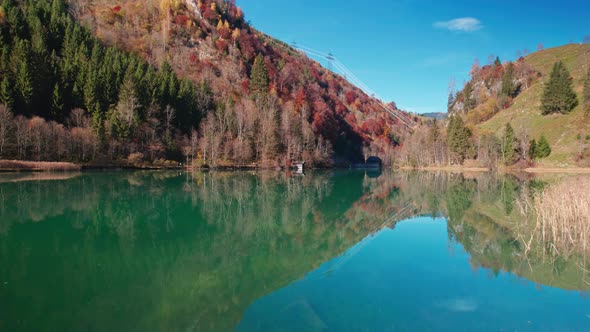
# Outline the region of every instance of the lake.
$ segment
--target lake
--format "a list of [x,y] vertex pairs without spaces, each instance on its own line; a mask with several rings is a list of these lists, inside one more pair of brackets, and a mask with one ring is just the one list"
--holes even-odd
[[565,177],[495,176],[487,174],[449,174],[403,172],[325,171],[300,176],[277,172],[218,172],[189,174],[178,172],[100,172],[52,174],[0,174],[0,331],[590,331],[590,268],[582,254],[550,255],[545,244],[530,245],[525,199]]

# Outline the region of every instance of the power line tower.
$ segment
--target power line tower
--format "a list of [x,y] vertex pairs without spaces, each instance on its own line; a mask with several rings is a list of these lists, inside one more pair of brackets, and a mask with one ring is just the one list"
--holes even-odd
[[334,72],[333,66],[333,62],[335,59],[332,53],[333,52],[329,52],[327,57],[325,58],[328,60],[327,69],[332,72]]

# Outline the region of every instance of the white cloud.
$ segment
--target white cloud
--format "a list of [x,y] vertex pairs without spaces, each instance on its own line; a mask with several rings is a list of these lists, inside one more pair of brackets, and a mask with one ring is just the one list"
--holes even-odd
[[482,23],[478,19],[471,17],[466,17],[462,18],[458,18],[448,21],[442,21],[433,23],[434,27],[441,29],[446,29],[451,31],[472,32],[479,30],[483,27]]

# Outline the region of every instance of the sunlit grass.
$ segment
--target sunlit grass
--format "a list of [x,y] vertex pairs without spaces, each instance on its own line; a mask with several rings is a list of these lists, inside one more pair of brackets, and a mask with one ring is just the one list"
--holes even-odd
[[[584,75],[590,64],[590,45],[582,45],[572,44],[561,47],[549,49],[534,53],[526,58],[528,64],[536,70],[542,73],[543,77],[516,98],[511,107],[498,113],[494,117],[478,126],[479,130],[502,135],[505,123],[511,123],[517,132],[526,129],[530,138],[539,139],[541,135],[545,135],[552,146],[553,154],[540,162],[541,165],[562,167],[575,166],[575,155],[579,148],[578,135],[584,136],[590,134],[590,122],[584,116],[581,104],[581,96]],[[541,98],[543,93],[544,85],[549,80],[549,74],[554,63],[560,60],[564,62],[573,78],[574,88],[578,95],[580,103],[571,113],[563,115],[558,114],[545,116],[541,115]]]

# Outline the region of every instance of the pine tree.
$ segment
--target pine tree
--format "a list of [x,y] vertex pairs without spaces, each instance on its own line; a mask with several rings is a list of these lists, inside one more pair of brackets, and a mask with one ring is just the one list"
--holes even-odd
[[452,109],[455,103],[455,97],[452,91],[449,94],[447,105],[447,110],[448,114],[450,114],[452,113]]
[[250,77],[250,90],[255,94],[266,94],[268,91],[269,80],[268,73],[265,62],[264,58],[260,53],[255,59],[252,69]]
[[542,99],[542,111],[543,115],[554,113],[567,113],[574,109],[578,104],[577,96],[572,87],[572,83],[569,72],[563,63],[560,61],[555,63],[552,70],[549,81],[546,86]]
[[477,105],[477,101],[472,96],[473,92],[473,88],[472,83],[470,80],[465,86],[463,91],[464,103],[464,109],[466,113],[474,109]]
[[8,76],[4,76],[1,83],[0,84],[0,103],[4,104],[5,105],[10,109],[12,109],[14,102],[12,84],[9,79]]
[[118,102],[114,110],[109,115],[110,124],[111,124],[113,132],[119,137],[126,138],[130,136],[138,121],[138,116],[137,112],[140,107],[135,91],[135,86],[132,79],[130,77],[126,77],[120,89]]
[[97,96],[97,76],[93,70],[90,70],[87,75],[83,90],[84,101],[85,105],[88,110],[92,109],[98,101]]
[[583,107],[584,113],[586,116],[590,116],[590,68],[587,73],[586,77],[584,81],[583,94]]
[[52,95],[51,114],[54,119],[58,119],[62,114],[63,108],[63,101],[58,82],[54,86],[54,87]]
[[518,141],[516,137],[513,128],[508,122],[505,127],[505,131],[502,140],[502,154],[505,165],[511,165],[515,162],[518,155]]
[[537,143],[535,139],[534,139],[530,142],[529,151],[529,155],[532,160],[535,160],[537,155]]
[[429,140],[431,144],[435,144],[439,142],[441,137],[441,134],[436,120],[433,120],[430,127],[431,128],[429,138]]
[[545,158],[551,155],[552,151],[551,147],[550,147],[549,143],[544,135],[542,135],[540,140],[537,146],[536,153],[536,158],[541,159]]
[[516,87],[514,83],[514,65],[511,61],[511,63],[509,63],[504,74],[502,82],[502,87],[501,94],[510,97],[514,97],[514,95],[516,91]]
[[16,79],[16,90],[19,98],[19,102],[22,107],[28,111],[28,109],[32,103],[33,99],[33,86],[32,79],[28,64],[26,61],[22,61],[18,67]]
[[449,123],[447,141],[448,139],[448,145],[450,149],[456,156],[459,162],[462,163],[467,157],[471,145],[469,141],[472,135],[472,131],[465,127],[463,120],[460,116],[452,116]]

